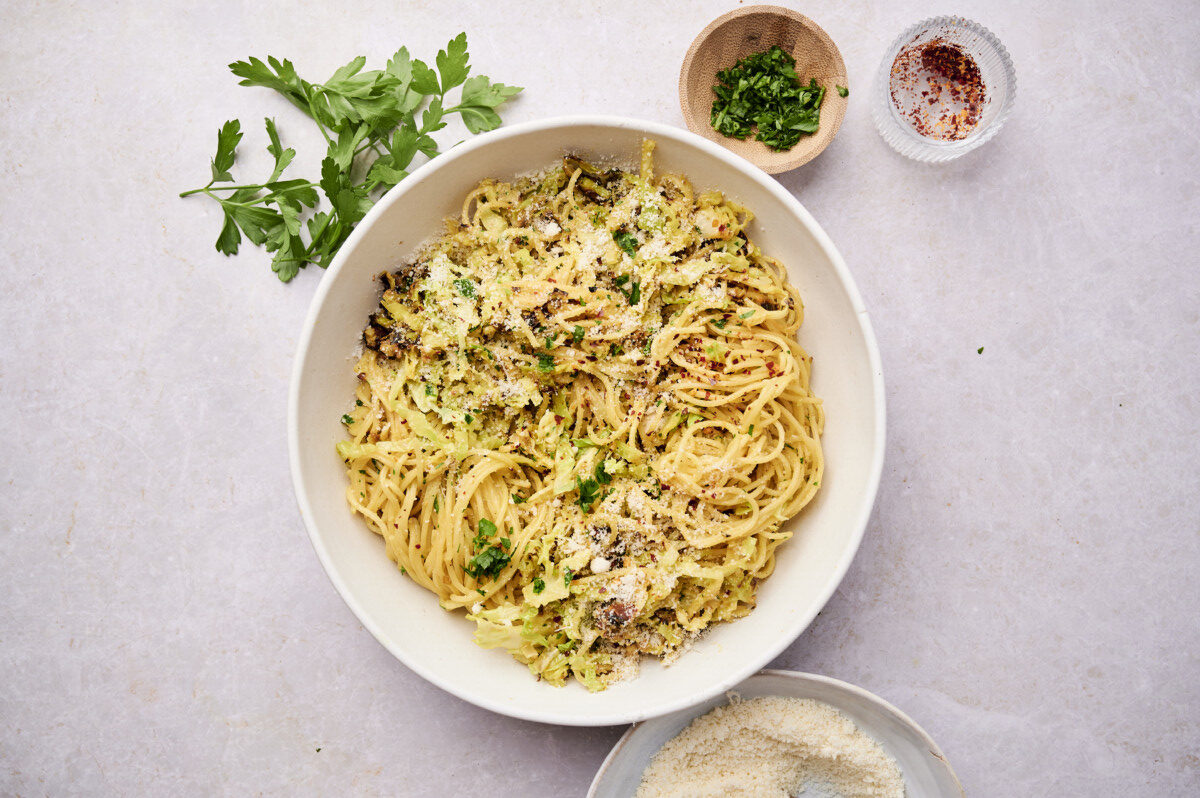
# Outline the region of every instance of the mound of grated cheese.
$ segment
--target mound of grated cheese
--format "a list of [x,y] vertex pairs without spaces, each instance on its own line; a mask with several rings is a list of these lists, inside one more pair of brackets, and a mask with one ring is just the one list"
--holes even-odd
[[645,771],[635,798],[696,798],[734,796],[745,798],[787,798],[794,796],[818,798],[905,798],[903,777],[896,761],[846,716],[829,705],[809,699],[766,697],[740,701],[734,696],[731,703],[699,717],[660,750]]

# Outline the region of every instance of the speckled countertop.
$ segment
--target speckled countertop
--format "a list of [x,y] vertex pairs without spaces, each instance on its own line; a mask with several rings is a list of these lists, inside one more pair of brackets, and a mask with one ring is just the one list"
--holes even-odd
[[[682,125],[676,99],[677,66],[695,33],[734,3],[217,3],[6,3],[0,37],[0,437],[0,794],[580,795],[622,728],[557,728],[495,716],[431,687],[394,660],[360,626],[325,578],[298,519],[286,463],[285,398],[292,355],[305,311],[322,275],[314,269],[283,287],[254,248],[228,260],[211,249],[220,221],[211,204],[174,195],[205,180],[217,125],[241,117],[247,154],[265,147],[258,120],[273,114],[310,171],[316,142],[293,108],[264,90],[239,88],[223,65],[252,54],[290,56],[302,73],[321,76],[360,52],[377,65],[402,44],[425,58],[464,28],[477,70],[528,89],[505,117],[512,122],[571,112],[619,113]],[[858,558],[823,614],[773,665],[828,674],[875,691],[911,714],[941,743],[970,795],[1192,795],[1200,784],[1200,405],[1200,91],[1200,26],[1191,4],[874,4],[853,2],[801,7],[840,44],[850,74],[850,113],[834,145],[815,162],[780,179],[819,219],[846,257],[875,323],[887,382],[889,445],[878,502]],[[885,147],[870,122],[868,85],[887,43],[910,22],[949,9],[987,24],[1012,51],[1020,81],[1016,113],[993,143],[949,166],[929,167],[902,160]]]

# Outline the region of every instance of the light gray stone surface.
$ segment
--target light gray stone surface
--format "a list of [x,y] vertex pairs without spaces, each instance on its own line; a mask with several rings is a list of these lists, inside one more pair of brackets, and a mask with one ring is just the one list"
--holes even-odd
[[[261,117],[272,114],[311,174],[319,142],[296,111],[266,90],[239,88],[223,65],[253,54],[286,56],[316,79],[360,52],[379,65],[402,43],[425,59],[463,28],[478,71],[528,88],[505,116],[511,122],[573,112],[619,113],[682,125],[676,98],[677,66],[695,33],[734,2],[610,3],[5,3],[0,15],[0,440],[0,794],[581,795],[621,728],[557,728],[495,716],[429,686],[390,657],[358,624],[321,572],[294,507],[286,459],[285,402],[291,357],[319,271],[280,286],[257,249],[228,260],[211,249],[220,224],[215,205],[175,194],[206,181],[216,127],[228,117],[244,121],[247,174],[263,166]],[[1200,782],[1200,529],[1199,468],[1200,235],[1200,31],[1194,3],[846,4],[803,6],[840,44],[850,73],[850,111],[839,137],[819,160],[781,179],[826,227],[855,274],[878,333],[889,399],[887,460],[875,513],[851,573],[815,624],[773,664],[835,676],[875,691],[911,714],[941,743],[970,795],[1194,795]],[[908,23],[947,9],[989,25],[1012,51],[1019,79],[1016,113],[993,143],[949,166],[908,163],[888,150],[870,124],[868,86],[885,47]]]

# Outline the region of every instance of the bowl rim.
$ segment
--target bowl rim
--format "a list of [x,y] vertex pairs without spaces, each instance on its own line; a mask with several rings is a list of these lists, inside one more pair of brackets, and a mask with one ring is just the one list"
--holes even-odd
[[[554,117],[510,125],[482,134],[423,164],[375,203],[346,240],[323,276],[310,303],[297,344],[289,382],[287,431],[290,471],[296,499],[310,542],[327,577],[361,625],[396,659],[426,681],[463,700],[502,715],[544,723],[574,726],[618,725],[670,714],[709,699],[752,676],[798,638],[829,600],[843,580],[859,548],[875,502],[883,466],[885,438],[885,397],[879,350],[865,305],[843,258],[814,217],[791,193],[757,166],[688,130],[663,123],[612,115],[579,114]],[[318,528],[302,474],[299,421],[300,385],[311,342],[326,301],[351,252],[384,213],[435,172],[474,151],[509,139],[547,130],[573,127],[607,127],[622,131],[634,131],[655,139],[673,139],[701,150],[760,185],[804,224],[832,265],[840,285],[855,312],[866,348],[875,400],[873,409],[875,429],[866,489],[853,516],[851,538],[822,593],[809,612],[797,616],[778,639],[764,646],[748,665],[714,680],[710,686],[688,697],[647,709],[582,716],[559,713],[555,709],[512,705],[453,682],[411,658],[403,647],[388,641],[388,636],[359,602],[345,579],[333,565],[331,554]]]
[[[945,755],[931,736],[907,714],[885,699],[859,686],[828,676],[806,672],[777,669],[763,669],[749,677],[746,682],[762,676],[775,676],[793,679],[797,681],[823,684],[852,693],[890,712],[917,734],[927,748],[931,756],[940,761],[958,787],[960,795],[965,795],[964,788]],[[603,776],[628,746],[634,734],[644,725],[645,721],[632,724],[614,745],[599,767],[589,787],[586,798],[594,798]],[[665,715],[655,719],[665,719]]]

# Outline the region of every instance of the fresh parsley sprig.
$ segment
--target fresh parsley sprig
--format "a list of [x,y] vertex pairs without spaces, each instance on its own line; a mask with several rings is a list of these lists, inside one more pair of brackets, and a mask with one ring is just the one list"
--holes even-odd
[[726,137],[745,139],[757,128],[755,138],[776,151],[788,150],[798,142],[801,135],[815,133],[819,126],[820,110],[826,91],[812,79],[806,87],[795,74],[795,59],[779,46],[773,46],[767,50],[753,54],[737,62],[733,67],[716,73],[717,83],[712,87],[716,97],[711,107],[710,121],[713,128]]
[[[341,67],[324,83],[314,84],[299,77],[292,62],[269,56],[265,62],[253,57],[228,65],[243,86],[269,87],[285,97],[316,124],[327,144],[319,180],[280,179],[297,153],[282,146],[274,119],[265,120],[274,165],[271,175],[261,183],[235,184],[231,171],[242,135],[240,120],[229,120],[219,129],[209,184],[179,195],[206,194],[220,204],[225,218],[215,248],[226,255],[237,254],[242,237],[274,254],[272,268],[285,283],[310,263],[326,268],[346,238],[382,193],[404,180],[418,152],[431,159],[440,153],[432,134],[446,127],[446,119],[456,113],[473,135],[497,128],[502,122],[496,109],[523,89],[471,75],[466,36],[463,32],[436,55],[435,68],[411,57],[406,48],[401,48],[382,70],[363,70],[367,59],[361,56]],[[448,106],[448,93],[461,86],[457,103]],[[316,210],[320,200],[318,189],[328,203],[328,210]]]

